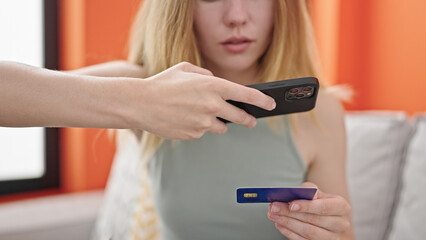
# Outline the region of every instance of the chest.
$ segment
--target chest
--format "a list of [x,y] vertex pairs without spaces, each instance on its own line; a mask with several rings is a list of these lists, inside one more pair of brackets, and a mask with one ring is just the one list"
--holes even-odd
[[[212,234],[217,237],[217,232],[225,232],[230,235],[222,236],[231,240],[235,231],[243,232],[253,228],[252,236],[256,236],[256,232],[263,229],[267,232],[275,232],[273,225],[266,217],[268,209],[268,204],[247,206],[236,203],[236,188],[243,187],[292,186],[298,186],[305,178],[305,167],[289,135],[280,135],[273,132],[267,127],[250,130],[234,126],[229,129],[227,134],[221,136],[209,134],[198,140],[174,143],[166,142],[149,164],[149,171],[154,198],[161,221],[162,229],[172,240],[175,233],[181,237],[175,239],[189,239]],[[188,231],[188,225],[198,227]],[[226,226],[234,226],[231,230]]]

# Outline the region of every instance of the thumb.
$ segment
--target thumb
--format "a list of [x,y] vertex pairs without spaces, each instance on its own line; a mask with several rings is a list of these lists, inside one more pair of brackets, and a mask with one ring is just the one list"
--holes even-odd
[[208,70],[197,66],[190,63],[184,62],[177,64],[176,66],[185,72],[195,73],[204,75],[213,76],[213,74],[212,72]]
[[321,197],[320,196],[322,193],[319,189],[317,185],[313,183],[309,182],[305,182],[301,184],[301,187],[310,188],[316,188],[317,190],[317,191],[313,199],[317,199]]

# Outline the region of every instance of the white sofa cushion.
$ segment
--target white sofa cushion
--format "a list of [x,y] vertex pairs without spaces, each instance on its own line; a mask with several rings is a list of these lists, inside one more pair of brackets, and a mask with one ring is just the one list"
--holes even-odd
[[426,217],[426,116],[417,118],[416,125],[416,130],[408,149],[405,168],[404,167],[403,182],[403,187],[401,193],[401,199],[398,205],[391,234],[389,239],[397,239],[412,240],[425,239],[426,235],[426,229],[425,225]]
[[400,169],[404,155],[405,144],[412,131],[412,127],[405,114],[398,112],[384,112],[365,111],[361,112],[348,112],[346,120],[348,139],[348,162],[347,167],[348,183],[352,204],[355,234],[357,239],[368,240],[380,240],[385,238],[389,224],[393,214],[392,208],[393,208],[398,185],[401,173]]

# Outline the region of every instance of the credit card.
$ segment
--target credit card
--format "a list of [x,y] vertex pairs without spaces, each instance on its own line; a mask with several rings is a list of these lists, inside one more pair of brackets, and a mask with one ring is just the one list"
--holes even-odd
[[312,200],[317,192],[316,188],[291,187],[290,187],[283,188],[237,188],[237,203],[253,203],[272,202],[276,201],[281,202],[290,202],[294,200],[302,199],[307,200]]

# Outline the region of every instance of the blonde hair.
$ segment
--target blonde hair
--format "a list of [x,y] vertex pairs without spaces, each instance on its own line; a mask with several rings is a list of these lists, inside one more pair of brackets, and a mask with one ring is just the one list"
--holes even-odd
[[[148,76],[154,75],[178,63],[185,61],[202,67],[202,61],[193,29],[193,18],[194,0],[186,0],[173,1],[167,0],[145,0],[138,14],[133,26],[129,54],[129,61],[144,66]],[[276,0],[274,24],[271,42],[265,53],[259,60],[259,79],[263,82],[267,82],[291,78],[309,76],[317,76],[316,67],[313,63],[317,60],[312,28],[306,2],[302,0]],[[147,161],[163,143],[163,139],[151,133],[143,132],[141,143],[144,157]]]

